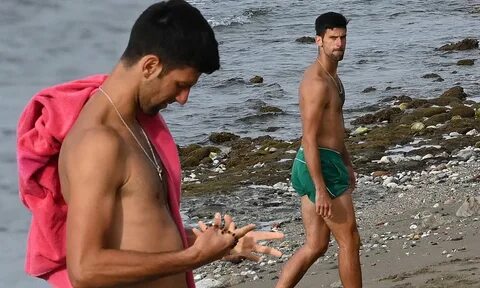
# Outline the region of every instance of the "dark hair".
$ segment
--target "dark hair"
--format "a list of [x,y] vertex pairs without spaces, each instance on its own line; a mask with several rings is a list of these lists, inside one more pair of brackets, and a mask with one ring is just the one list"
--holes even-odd
[[341,14],[333,12],[328,12],[318,16],[315,22],[316,35],[319,36],[323,36],[325,33],[327,29],[340,28],[346,28],[347,25],[349,21]]
[[218,44],[215,38],[214,32],[206,20],[201,14],[199,10],[182,0],[171,0],[157,3],[150,6],[139,16],[132,28],[128,45],[121,58],[127,66],[133,65],[144,56],[151,54],[159,57],[165,66],[165,70],[179,68],[188,66],[194,68],[200,72],[209,74],[220,68],[219,58]]

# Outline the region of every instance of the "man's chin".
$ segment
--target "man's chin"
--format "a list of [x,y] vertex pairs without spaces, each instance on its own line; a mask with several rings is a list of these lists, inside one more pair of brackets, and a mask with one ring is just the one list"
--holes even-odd
[[342,61],[344,57],[344,52],[339,52],[341,53],[334,53],[332,54],[332,58],[337,61]]
[[341,54],[332,54],[331,59],[335,60],[335,61],[339,62],[343,60],[343,53]]
[[166,108],[166,106],[161,106],[163,107],[156,107],[152,109],[147,110],[149,111],[144,111],[145,114],[149,116],[153,116],[157,115],[160,111],[162,109]]

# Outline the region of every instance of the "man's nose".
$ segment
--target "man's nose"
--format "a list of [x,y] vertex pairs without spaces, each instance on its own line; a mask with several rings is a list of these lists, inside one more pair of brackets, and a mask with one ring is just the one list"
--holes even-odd
[[337,38],[335,42],[335,44],[337,48],[341,48],[343,46],[343,42],[341,38]]
[[182,90],[178,96],[176,98],[176,102],[177,102],[182,105],[183,105],[188,101],[188,97],[189,95],[190,89],[184,89],[186,90]]

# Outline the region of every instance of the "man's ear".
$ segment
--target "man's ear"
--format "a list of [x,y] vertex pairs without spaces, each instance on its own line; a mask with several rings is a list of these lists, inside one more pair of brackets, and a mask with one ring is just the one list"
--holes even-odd
[[143,72],[143,77],[145,80],[149,80],[158,77],[162,71],[163,67],[163,65],[159,57],[158,57],[154,55],[147,55],[142,58],[141,62],[142,74]]
[[315,35],[315,41],[318,47],[323,47],[323,41],[322,37],[317,35],[316,37]]

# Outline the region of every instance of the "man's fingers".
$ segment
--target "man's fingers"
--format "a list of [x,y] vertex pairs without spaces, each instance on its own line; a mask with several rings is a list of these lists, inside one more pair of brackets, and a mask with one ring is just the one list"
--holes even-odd
[[201,235],[203,233],[201,231],[195,228],[193,228],[192,231],[197,237]]
[[267,240],[282,239],[284,238],[284,234],[281,232],[277,232],[259,231],[252,231],[250,235],[256,239],[257,240]]
[[238,239],[242,237],[249,232],[255,229],[255,224],[250,224],[245,226],[244,226],[235,230],[235,237]]
[[262,258],[258,256],[251,253],[247,253],[247,254],[242,255],[247,259],[254,262],[259,262],[261,259]]
[[206,231],[208,227],[203,221],[199,221],[198,224],[201,230],[201,231],[205,232]]
[[273,256],[280,257],[282,256],[282,252],[274,248],[266,246],[260,245],[256,245],[254,249],[255,252],[264,254],[268,254]]
[[330,205],[328,208],[327,214],[327,218],[331,218],[332,216],[332,209]]
[[330,209],[331,207],[327,204],[326,206],[325,204],[323,217],[329,218],[331,214],[329,213],[331,213],[331,209]]
[[233,220],[231,216],[227,214],[225,214],[224,217],[224,228],[228,230],[230,230],[230,227],[233,222]]
[[215,212],[213,223],[213,225],[217,227],[221,227],[221,214],[217,212],[216,214]]

